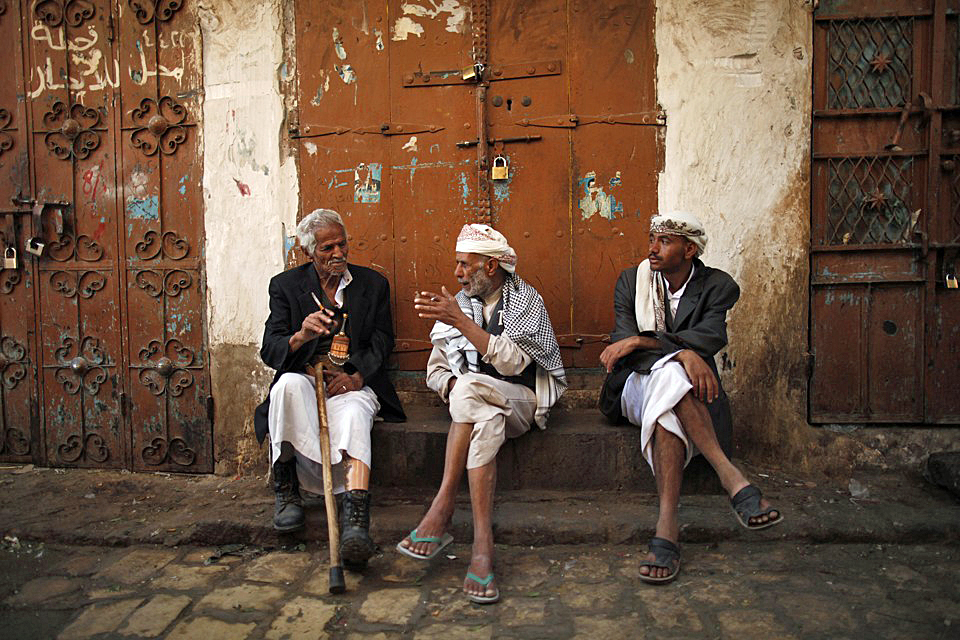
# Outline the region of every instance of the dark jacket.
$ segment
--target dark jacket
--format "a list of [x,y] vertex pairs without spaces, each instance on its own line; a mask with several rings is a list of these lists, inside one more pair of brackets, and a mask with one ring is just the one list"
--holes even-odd
[[[348,264],[353,279],[344,289],[344,309],[349,315],[345,332],[350,340],[350,357],[343,369],[348,373],[360,372],[366,384],[376,393],[381,405],[379,415],[387,422],[403,422],[406,418],[399,399],[386,372],[386,361],[394,346],[394,334],[390,302],[389,282],[383,276],[369,268]],[[266,322],[260,355],[264,363],[278,371],[270,388],[284,372],[304,372],[313,357],[318,339],[308,342],[291,353],[288,340],[301,326],[304,318],[319,309],[309,293],[319,294],[322,289],[319,277],[311,262],[273,276],[269,285],[270,314]],[[270,393],[255,413],[255,429],[258,440],[261,444],[268,431],[267,421]]]
[[[725,272],[704,265],[698,258],[694,260],[695,271],[681,298],[675,319],[667,318],[667,330],[662,332],[653,331],[639,332],[635,312],[637,266],[626,269],[620,274],[614,290],[615,328],[611,335],[611,342],[638,335],[656,338],[660,344],[658,349],[638,350],[621,359],[607,377],[601,390],[600,409],[612,423],[623,421],[620,409],[620,395],[627,378],[631,372],[646,373],[664,355],[682,349],[691,349],[700,355],[717,375],[717,368],[713,356],[727,344],[726,314],[739,298],[740,290],[735,281]],[[719,397],[707,405],[721,447],[729,455],[732,442],[732,420],[727,396],[721,386]]]

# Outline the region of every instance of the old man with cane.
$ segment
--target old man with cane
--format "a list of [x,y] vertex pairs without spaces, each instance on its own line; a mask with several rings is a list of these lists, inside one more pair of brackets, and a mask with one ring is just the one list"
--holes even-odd
[[[267,399],[257,409],[254,421],[259,442],[269,433],[275,495],[274,528],[285,533],[304,527],[304,513],[299,489],[323,493],[323,460],[320,430],[324,409],[329,430],[329,460],[339,511],[339,551],[345,568],[362,571],[377,548],[369,534],[370,502],[371,429],[375,417],[397,422],[406,420],[400,401],[386,373],[386,362],[394,344],[389,285],[385,277],[369,268],[347,263],[348,249],[346,230],[338,212],[319,208],[302,219],[297,228],[297,239],[310,262],[274,276],[269,285],[270,314],[266,322],[261,351],[263,362],[277,371]],[[319,386],[311,373],[322,364],[323,380]]]
[[425,517],[396,547],[402,554],[420,560],[430,560],[452,541],[449,531],[462,472],[467,469],[474,523],[473,550],[462,589],[469,600],[485,605],[499,600],[499,589],[494,577],[492,516],[496,471],[496,455],[507,438],[520,436],[535,424],[544,428],[549,410],[567,387],[558,345],[541,294],[516,274],[517,255],[502,234],[484,224],[465,224],[457,240],[455,276],[463,289],[454,296],[443,287],[440,292],[419,292],[414,303],[420,317],[436,321],[430,335],[434,347],[427,365],[427,385],[448,402],[452,421],[448,433],[442,483]]

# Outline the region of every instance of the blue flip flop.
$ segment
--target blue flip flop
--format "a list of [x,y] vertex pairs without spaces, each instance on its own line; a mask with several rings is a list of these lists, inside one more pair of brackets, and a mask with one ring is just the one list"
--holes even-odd
[[[490,596],[482,596],[466,593],[467,596],[470,601],[480,604],[492,604],[498,602],[500,598],[500,593],[498,588],[495,588],[495,593]],[[488,574],[486,578],[482,579],[471,572],[467,572],[466,577],[480,585],[486,587],[494,580],[494,573],[492,572]]]
[[418,554],[405,547],[400,543],[397,543],[396,547],[399,552],[404,555],[417,560],[430,560],[437,556],[441,551],[453,542],[453,537],[448,532],[439,537],[421,537],[417,535],[417,530],[413,529],[408,536],[412,543],[419,543],[423,542],[437,544],[436,548],[429,554]]

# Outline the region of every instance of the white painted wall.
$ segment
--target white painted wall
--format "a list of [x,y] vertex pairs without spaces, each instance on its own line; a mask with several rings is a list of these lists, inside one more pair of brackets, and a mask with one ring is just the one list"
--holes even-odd
[[220,344],[259,344],[267,311],[267,285],[270,277],[283,269],[283,237],[296,223],[299,194],[295,163],[282,155],[281,136],[285,135],[283,102],[280,92],[280,74],[284,74],[280,0],[252,2],[245,0],[211,0],[201,3],[200,16],[203,41],[204,90],[203,151],[209,342],[212,348]]

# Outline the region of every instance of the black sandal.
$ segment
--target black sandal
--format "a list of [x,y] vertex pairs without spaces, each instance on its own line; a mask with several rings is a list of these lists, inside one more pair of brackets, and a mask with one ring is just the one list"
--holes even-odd
[[[731,506],[738,521],[744,528],[752,530],[760,530],[780,523],[783,519],[782,511],[772,506],[763,509],[759,506],[763,495],[755,485],[747,485],[731,498]],[[750,524],[750,519],[770,514],[776,510],[777,517],[766,522]]]
[[666,577],[653,577],[649,575],[640,574],[640,579],[644,582],[651,584],[664,584],[672,581],[680,574],[680,550],[678,546],[665,538],[653,537],[648,546],[649,551],[654,555],[654,562],[641,562],[641,567],[645,566],[651,569],[656,568],[664,568],[671,571]]

